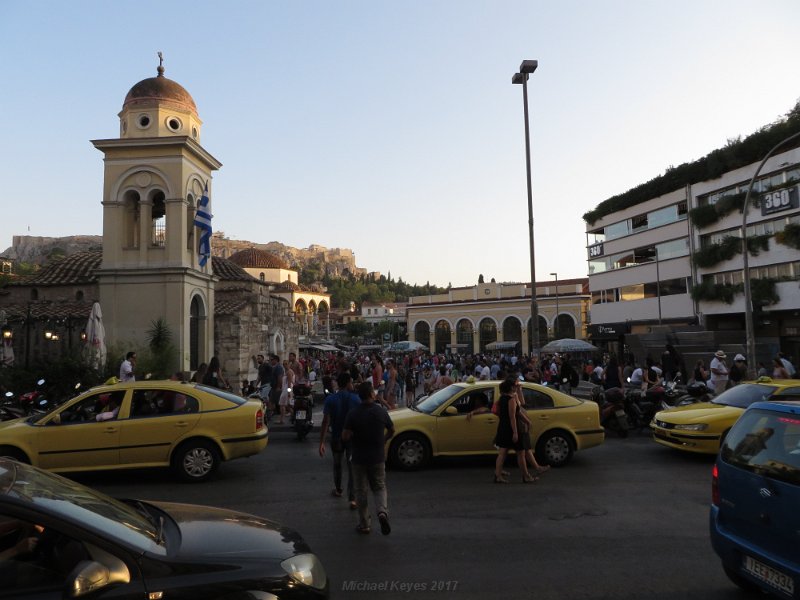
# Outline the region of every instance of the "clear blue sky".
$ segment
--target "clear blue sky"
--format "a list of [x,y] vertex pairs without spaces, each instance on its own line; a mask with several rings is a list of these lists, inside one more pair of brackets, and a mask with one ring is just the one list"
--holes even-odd
[[749,134],[786,113],[799,99],[800,3],[796,0],[532,1],[417,0],[399,1],[54,1],[0,1],[0,42],[5,62],[0,107],[2,209],[0,213],[0,251],[11,245],[13,234],[52,236],[102,233],[102,156],[88,140],[118,137],[118,112],[131,85],[156,73],[157,51],[165,53],[166,76],[182,84],[193,95],[203,122],[203,146],[224,164],[213,183],[214,227],[232,238],[305,247],[313,244],[354,249],[358,265],[418,283],[472,285],[480,274],[501,281],[530,281],[522,93],[510,80],[523,58],[537,59],[540,67],[529,82],[537,280],[586,276],[584,212],[604,200],[725,144],[727,139]]

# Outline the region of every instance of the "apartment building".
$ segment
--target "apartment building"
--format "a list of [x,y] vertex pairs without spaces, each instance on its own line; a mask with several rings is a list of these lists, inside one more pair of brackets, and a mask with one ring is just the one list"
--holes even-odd
[[[755,156],[767,152],[760,147],[750,151],[751,161],[729,159],[732,168],[695,182],[691,177],[706,171],[726,148],[684,167],[685,181],[673,174],[668,180],[675,185],[672,191],[664,192],[665,183],[654,180],[639,188],[660,190],[658,197],[643,197],[636,189],[614,199],[618,209],[609,211],[609,200],[583,216],[587,222],[587,265],[591,303],[589,336],[595,343],[609,343],[609,348],[623,353],[638,337],[646,341],[638,345],[639,359],[667,342],[681,343],[681,332],[697,354],[718,346],[739,349],[745,344],[742,241],[743,205],[749,183],[762,161]],[[773,356],[779,350],[800,358],[800,198],[800,139],[764,162],[753,188],[747,214],[748,259],[755,313],[755,331],[759,358]]]

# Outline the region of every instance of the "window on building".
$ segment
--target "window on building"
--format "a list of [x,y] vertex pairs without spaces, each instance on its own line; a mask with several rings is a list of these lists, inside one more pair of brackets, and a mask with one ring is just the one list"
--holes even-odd
[[621,222],[610,225],[605,228],[605,234],[606,240],[610,240],[624,236],[630,233],[627,220]]
[[152,202],[152,212],[151,216],[152,222],[152,237],[151,242],[153,246],[160,247],[164,247],[166,240],[166,213],[165,196],[163,192],[159,191],[153,195]]
[[648,228],[648,214],[642,214],[631,218],[631,230],[634,232],[640,231]]
[[689,242],[688,237],[662,243],[657,245],[657,250],[658,260],[660,261],[683,256],[687,256],[689,253]]

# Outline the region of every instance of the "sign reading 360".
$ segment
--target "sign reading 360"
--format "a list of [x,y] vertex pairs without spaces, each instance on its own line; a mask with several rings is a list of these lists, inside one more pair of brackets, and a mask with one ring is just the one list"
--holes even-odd
[[761,214],[765,215],[781,211],[800,207],[800,203],[798,200],[798,186],[776,190],[763,194],[761,202]]

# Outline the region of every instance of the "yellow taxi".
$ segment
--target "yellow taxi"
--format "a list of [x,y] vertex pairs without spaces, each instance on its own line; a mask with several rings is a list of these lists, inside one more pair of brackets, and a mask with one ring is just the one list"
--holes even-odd
[[[395,434],[387,444],[387,457],[391,465],[404,470],[418,469],[428,464],[432,457],[489,454],[498,453],[493,444],[499,418],[491,412],[491,407],[500,398],[499,387],[500,381],[480,381],[473,383],[457,383],[442,389],[425,398],[412,407],[389,412],[395,427]],[[575,451],[599,445],[604,441],[604,431],[599,422],[599,410],[596,403],[575,398],[545,386],[523,382],[522,387],[526,411],[532,422],[531,442],[539,461],[554,466],[561,466],[569,462]]]
[[170,466],[179,478],[188,481],[201,481],[210,477],[222,461],[253,455],[263,450],[269,441],[261,401],[247,399],[212,387],[178,381],[142,381],[100,386],[89,390],[44,414],[0,423],[0,455],[56,472]]
[[800,380],[761,378],[756,381],[742,383],[723,392],[711,401],[672,408],[657,413],[650,425],[654,441],[665,446],[690,452],[706,454],[717,454],[723,441],[732,427],[748,406],[759,401],[800,400]]

